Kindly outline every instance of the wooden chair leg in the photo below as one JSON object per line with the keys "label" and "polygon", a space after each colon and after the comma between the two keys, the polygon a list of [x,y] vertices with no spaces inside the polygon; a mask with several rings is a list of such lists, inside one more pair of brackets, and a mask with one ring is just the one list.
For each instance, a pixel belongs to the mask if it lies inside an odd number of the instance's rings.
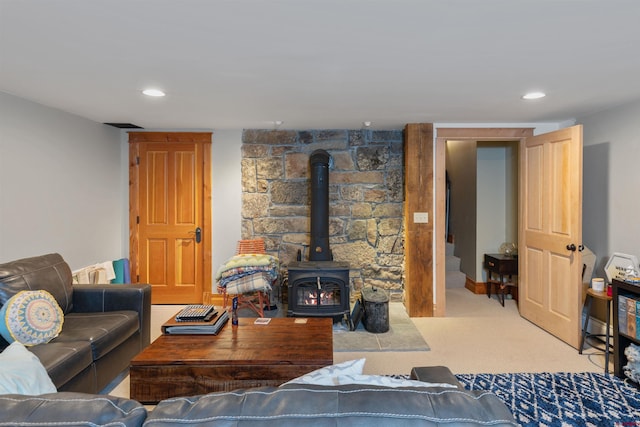
{"label": "wooden chair leg", "polygon": [[260,317],[264,317],[264,302],[263,293],[260,291],[258,291],[257,294],[258,307],[256,311],[257,313]]}
{"label": "wooden chair leg", "polygon": [[[262,291],[256,291],[256,295],[251,296],[245,295],[239,295],[239,306],[251,308],[257,314],[261,317],[264,317],[264,303],[265,305],[264,295]],[[254,297],[258,301],[256,302],[253,301]]]}
{"label": "wooden chair leg", "polygon": [[226,309],[229,305],[229,296],[225,287],[222,287],[218,286],[218,293],[222,295],[223,305],[223,309]]}

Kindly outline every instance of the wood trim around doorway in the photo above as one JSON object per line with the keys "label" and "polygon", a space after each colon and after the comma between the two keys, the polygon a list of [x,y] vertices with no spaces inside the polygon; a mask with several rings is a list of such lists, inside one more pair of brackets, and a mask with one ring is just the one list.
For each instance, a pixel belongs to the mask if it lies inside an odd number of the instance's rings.
{"label": "wood trim around doorway", "polygon": [[446,305],[445,234],[445,215],[446,181],[445,177],[446,167],[446,140],[492,141],[519,141],[525,138],[533,136],[533,128],[436,128],[435,163],[435,187],[434,191],[436,215],[435,234],[435,277],[435,302],[434,315],[443,318],[446,314]]}

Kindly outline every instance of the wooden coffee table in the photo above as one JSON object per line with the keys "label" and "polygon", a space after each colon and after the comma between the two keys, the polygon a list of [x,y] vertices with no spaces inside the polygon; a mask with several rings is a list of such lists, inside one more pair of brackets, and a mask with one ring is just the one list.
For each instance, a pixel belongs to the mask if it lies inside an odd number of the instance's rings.
{"label": "wooden coffee table", "polygon": [[130,398],[146,404],[153,404],[170,397],[195,395],[218,391],[229,391],[235,389],[262,386],[276,386],[292,379],[333,363],[332,318],[307,318],[304,324],[300,318],[272,318],[268,325],[254,325],[254,318],[239,318],[239,326],[233,326],[230,320],[218,335],[162,335],[132,360],[130,367]]}

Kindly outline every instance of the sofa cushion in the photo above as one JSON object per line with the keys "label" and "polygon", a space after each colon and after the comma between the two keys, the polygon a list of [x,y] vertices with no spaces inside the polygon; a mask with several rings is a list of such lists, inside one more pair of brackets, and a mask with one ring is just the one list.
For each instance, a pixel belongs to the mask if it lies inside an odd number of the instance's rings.
{"label": "sofa cushion", "polygon": [[62,311],[53,296],[43,289],[36,291],[20,291],[9,299],[0,309],[0,333],[7,342],[17,341],[25,345],[33,345],[46,343],[57,336],[61,331],[64,318]]}
{"label": "sofa cushion", "polygon": [[464,391],[454,388],[393,388],[356,385],[334,386],[312,386],[288,385],[277,388],[266,387],[189,397],[167,399],[160,402],[148,417],[145,426],[152,427],[175,425],[239,426],[246,427],[262,426],[295,427],[307,426],[320,427],[380,425],[387,427],[462,425],[469,426],[489,425],[494,426],[518,426],[504,403],[492,393]]}
{"label": "sofa cushion", "polygon": [[29,351],[36,355],[46,369],[50,378],[58,388],[65,384],[83,371],[93,363],[93,358],[90,341],[79,341],[59,342],[55,340],[45,344],[29,347]]}
{"label": "sofa cushion", "polygon": [[65,314],[72,310],[72,272],[60,254],[54,253],[50,254],[16,260],[0,265],[0,306],[4,305],[11,297],[23,290],[45,290],[52,294]]}
{"label": "sofa cushion", "polygon": [[0,355],[0,395],[5,394],[15,394],[36,395],[48,393],[55,393],[57,390],[37,356],[27,350],[21,343],[16,341],[9,345]]}
{"label": "sofa cushion", "polygon": [[139,324],[138,313],[131,311],[115,311],[111,312],[79,313],[70,313],[65,316],[65,321],[62,331],[55,341],[57,342],[80,341],[86,341],[90,343],[93,355],[93,361],[98,359],[125,341],[137,331],[139,330]]}
{"label": "sofa cushion", "polygon": [[33,426],[63,426],[67,427],[84,426],[108,426],[137,427],[142,425],[147,415],[146,409],[139,403],[133,400],[110,396],[68,392],[54,393],[38,396],[0,395],[0,425],[28,427]]}

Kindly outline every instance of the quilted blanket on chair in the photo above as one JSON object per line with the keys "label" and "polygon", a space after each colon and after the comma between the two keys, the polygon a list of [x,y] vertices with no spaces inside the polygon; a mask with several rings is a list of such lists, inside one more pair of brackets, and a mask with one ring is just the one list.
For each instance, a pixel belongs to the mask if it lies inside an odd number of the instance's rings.
{"label": "quilted blanket on chair", "polygon": [[240,277],[230,281],[226,285],[226,289],[229,294],[241,294],[256,291],[270,292],[273,289],[271,284],[273,281],[267,273],[261,272],[258,273]]}
{"label": "quilted blanket on chair", "polygon": [[233,293],[231,287],[236,286],[235,290],[242,289],[246,290],[237,293],[248,292],[254,290],[264,290],[263,281],[266,281],[271,290],[271,283],[277,279],[279,262],[277,258],[271,255],[265,254],[239,254],[228,259],[218,270],[216,274],[216,280],[219,286],[227,288],[227,291]]}

